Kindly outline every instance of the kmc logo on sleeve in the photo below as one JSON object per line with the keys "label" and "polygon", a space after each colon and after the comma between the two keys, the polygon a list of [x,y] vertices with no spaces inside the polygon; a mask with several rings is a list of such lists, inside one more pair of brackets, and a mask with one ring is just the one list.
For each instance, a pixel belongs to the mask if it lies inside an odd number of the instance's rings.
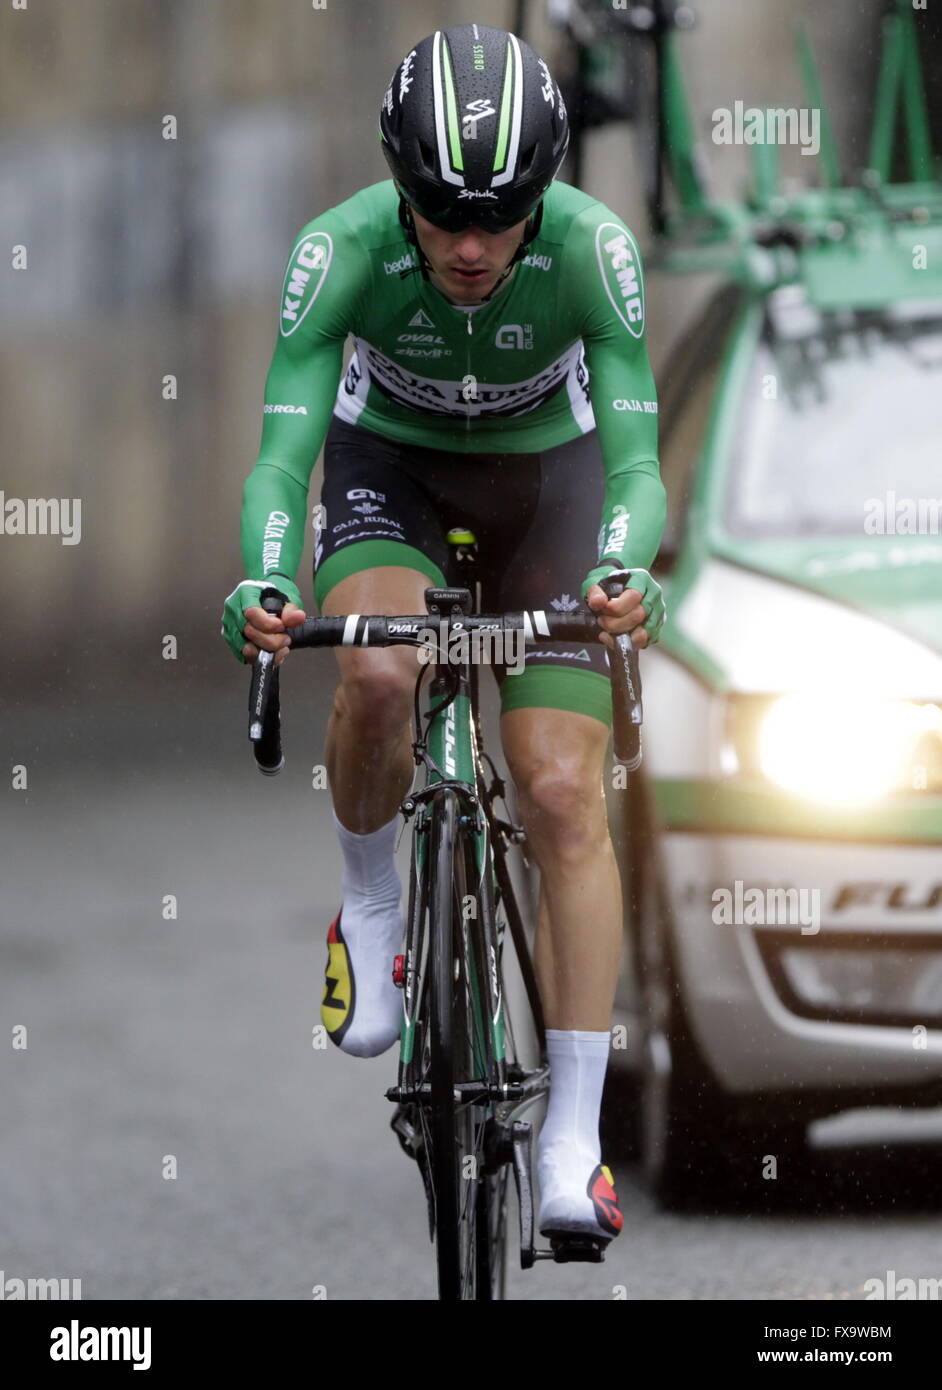
{"label": "kmc logo on sleeve", "polygon": [[281,316],[281,336],[290,336],[300,325],[320,291],[331,262],[333,246],[331,237],[326,232],[317,232],[302,238],[293,251],[289,260],[284,283]]}
{"label": "kmc logo on sleeve", "polygon": [[640,339],[644,330],[644,304],[640,257],[636,243],[630,232],[617,224],[603,222],[596,231],[596,248],[600,271],[607,294],[620,320],[633,336]]}

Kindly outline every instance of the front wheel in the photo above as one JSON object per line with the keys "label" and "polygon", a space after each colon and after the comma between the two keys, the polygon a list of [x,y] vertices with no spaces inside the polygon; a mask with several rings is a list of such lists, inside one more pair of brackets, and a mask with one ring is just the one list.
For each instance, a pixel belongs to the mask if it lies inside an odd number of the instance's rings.
{"label": "front wheel", "polygon": [[459,833],[458,803],[454,794],[446,790],[434,806],[430,851],[429,918],[431,955],[429,987],[430,1174],[434,1193],[436,1246],[440,1299],[450,1301],[493,1297],[496,1282],[491,1263],[489,1235],[493,1218],[494,1188],[485,1173],[486,1107],[462,1097],[458,1085],[485,1080],[479,1026],[480,989],[476,973],[474,945],[462,914],[469,894],[464,835]]}

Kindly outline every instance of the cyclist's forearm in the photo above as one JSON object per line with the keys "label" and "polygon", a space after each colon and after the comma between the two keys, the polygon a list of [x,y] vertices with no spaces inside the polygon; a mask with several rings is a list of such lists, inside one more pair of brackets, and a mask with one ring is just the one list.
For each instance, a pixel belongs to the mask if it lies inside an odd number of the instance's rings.
{"label": "cyclist's forearm", "polygon": [[624,567],[650,569],[661,542],[666,518],[666,492],[660,478],[657,458],[649,458],[616,468],[606,476],[599,554],[599,561],[615,561]]}
{"label": "cyclist's forearm", "polygon": [[274,573],[293,579],[300,564],[304,541],[304,523],[307,501],[307,489],[275,463],[261,459],[244,484],[241,523],[241,549],[246,576],[259,579]]}

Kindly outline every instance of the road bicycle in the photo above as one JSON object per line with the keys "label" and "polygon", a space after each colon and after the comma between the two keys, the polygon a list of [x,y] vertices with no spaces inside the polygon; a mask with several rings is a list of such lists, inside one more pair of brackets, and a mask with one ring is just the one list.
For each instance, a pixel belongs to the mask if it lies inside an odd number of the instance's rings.
{"label": "road bicycle", "polygon": [[[291,647],[416,645],[429,655],[415,682],[413,752],[423,782],[402,799],[400,810],[413,832],[404,951],[395,959],[393,978],[404,994],[397,1083],[385,1092],[395,1109],[391,1125],[405,1153],[417,1162],[426,1195],[430,1236],[436,1251],[439,1298],[448,1301],[504,1298],[510,1236],[508,1215],[511,1174],[516,1190],[521,1268],[531,1268],[537,1259],[600,1262],[607,1242],[585,1234],[554,1235],[547,1250],[534,1247],[531,1163],[532,1125],[519,1117],[547,1095],[550,1082],[542,1009],[529,946],[534,916],[525,833],[509,809],[505,785],[483,745],[478,696],[478,659],[487,647],[501,659],[527,641],[597,641],[602,630],[590,610],[562,613],[538,610],[489,615],[473,613],[470,587],[427,588],[425,615],[312,617],[291,632]],[[637,654],[628,637],[619,637],[609,662],[612,676],[614,755],[630,772],[640,765],[641,690]],[[259,770],[270,776],[282,769],[279,678],[272,653],[262,651],[253,666],[248,730]],[[505,986],[508,940],[515,953],[521,986],[512,1008]],[[474,537],[466,532],[456,556],[462,579],[473,577]],[[615,571],[601,583],[610,598],[623,591],[631,572]],[[268,588],[259,599],[267,612],[280,614],[285,596]],[[535,1051],[536,1060],[526,1065],[526,1050]]]}

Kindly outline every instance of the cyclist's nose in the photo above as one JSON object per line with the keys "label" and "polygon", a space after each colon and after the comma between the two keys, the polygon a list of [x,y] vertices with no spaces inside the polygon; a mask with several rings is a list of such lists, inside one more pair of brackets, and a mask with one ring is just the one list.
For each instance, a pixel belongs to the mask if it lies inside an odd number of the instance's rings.
{"label": "cyclist's nose", "polygon": [[483,234],[473,229],[467,229],[460,237],[456,245],[457,254],[461,259],[470,263],[476,263],[484,257],[485,251],[485,242]]}

